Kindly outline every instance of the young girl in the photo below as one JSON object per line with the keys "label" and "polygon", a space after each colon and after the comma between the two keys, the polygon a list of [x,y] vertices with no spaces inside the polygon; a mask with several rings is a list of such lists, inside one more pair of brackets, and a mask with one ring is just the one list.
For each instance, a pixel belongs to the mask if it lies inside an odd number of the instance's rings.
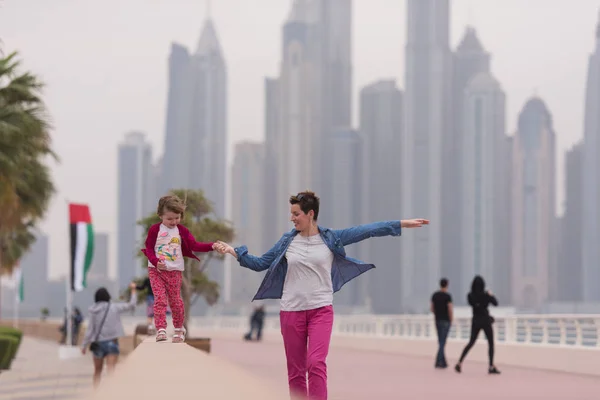
{"label": "young girl", "polygon": [[154,296],[154,321],[157,332],[156,342],[167,340],[166,329],[166,317],[167,299],[172,311],[173,323],[175,330],[172,340],[173,344],[185,341],[184,314],[184,307],[180,292],[184,267],[184,256],[198,259],[193,252],[208,252],[213,250],[214,243],[204,243],[196,242],[195,238],[186,227],[180,224],[185,208],[184,202],[176,196],[169,195],[160,198],[157,209],[157,213],[162,222],[150,227],[143,252],[148,259],[148,274]]}

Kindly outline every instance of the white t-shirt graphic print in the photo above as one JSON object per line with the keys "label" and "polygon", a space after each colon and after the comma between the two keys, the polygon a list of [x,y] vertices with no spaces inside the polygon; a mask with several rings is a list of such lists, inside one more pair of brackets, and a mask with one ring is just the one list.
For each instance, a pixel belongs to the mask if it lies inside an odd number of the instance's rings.
{"label": "white t-shirt graphic print", "polygon": [[[181,239],[178,227],[172,228],[167,228],[164,224],[160,224],[159,230],[155,246],[155,253],[159,260],[164,262],[168,270],[173,270],[184,271],[184,259],[181,246]],[[148,267],[154,267],[149,261]]]}

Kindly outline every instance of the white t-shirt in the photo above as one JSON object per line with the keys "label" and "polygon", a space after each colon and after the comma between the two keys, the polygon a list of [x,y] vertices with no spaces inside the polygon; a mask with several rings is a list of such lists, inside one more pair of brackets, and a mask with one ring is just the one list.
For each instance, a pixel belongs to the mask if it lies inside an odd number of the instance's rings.
{"label": "white t-shirt", "polygon": [[[172,228],[167,228],[164,224],[160,224],[159,230],[155,246],[155,253],[159,260],[164,261],[167,268],[167,270],[173,270],[184,271],[184,259],[181,246],[181,239],[178,227]],[[154,267],[149,261],[148,267]]]}
{"label": "white t-shirt", "polygon": [[333,288],[331,274],[333,254],[324,242],[319,234],[307,237],[297,234],[289,245],[286,254],[288,268],[283,288],[283,292],[281,300],[281,311],[298,311],[309,310],[331,305],[333,301]]}

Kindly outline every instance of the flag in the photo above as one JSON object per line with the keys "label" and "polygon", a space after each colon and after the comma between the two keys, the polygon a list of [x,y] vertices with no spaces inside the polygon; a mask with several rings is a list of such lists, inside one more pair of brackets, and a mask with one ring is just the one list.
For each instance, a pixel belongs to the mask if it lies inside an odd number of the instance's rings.
{"label": "flag", "polygon": [[20,266],[16,266],[13,271],[14,277],[13,276],[14,282],[14,287],[16,295],[16,301],[21,304],[24,300],[24,283],[22,271]]}
{"label": "flag", "polygon": [[75,291],[82,291],[87,285],[86,278],[92,262],[94,249],[94,235],[89,208],[87,205],[77,204],[69,204],[70,230],[71,256],[71,288]]}

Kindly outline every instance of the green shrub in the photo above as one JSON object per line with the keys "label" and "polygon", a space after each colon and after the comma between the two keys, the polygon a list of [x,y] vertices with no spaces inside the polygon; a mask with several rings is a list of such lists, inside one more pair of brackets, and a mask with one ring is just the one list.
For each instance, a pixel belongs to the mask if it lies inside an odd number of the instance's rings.
{"label": "green shrub", "polygon": [[18,339],[14,336],[4,335],[0,335],[0,370],[5,370],[9,369],[16,354],[18,347]]}
{"label": "green shrub", "polygon": [[21,330],[10,327],[8,327],[0,326],[0,335],[11,336],[16,337],[17,339],[20,344],[23,334]]}

